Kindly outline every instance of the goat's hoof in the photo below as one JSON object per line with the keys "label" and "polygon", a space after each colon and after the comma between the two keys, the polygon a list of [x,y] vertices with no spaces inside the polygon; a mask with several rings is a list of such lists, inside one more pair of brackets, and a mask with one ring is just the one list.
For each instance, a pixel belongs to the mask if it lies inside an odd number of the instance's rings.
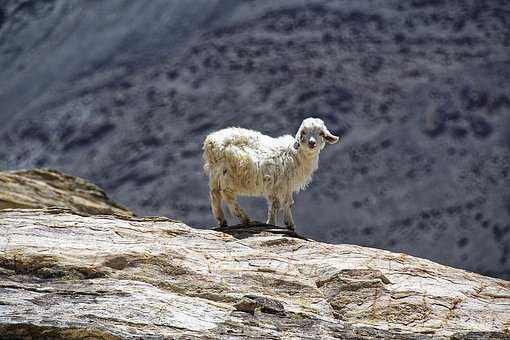
{"label": "goat's hoof", "polygon": [[240,225],[244,225],[249,226],[251,224],[251,220],[247,217],[242,216],[242,217],[240,216],[236,219],[238,220]]}

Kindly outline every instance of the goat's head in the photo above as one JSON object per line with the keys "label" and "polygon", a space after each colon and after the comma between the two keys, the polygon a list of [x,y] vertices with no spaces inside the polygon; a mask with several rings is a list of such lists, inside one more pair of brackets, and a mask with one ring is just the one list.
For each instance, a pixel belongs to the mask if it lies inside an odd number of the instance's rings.
{"label": "goat's head", "polygon": [[322,120],[317,118],[307,118],[303,120],[303,121],[296,135],[295,148],[302,148],[308,152],[317,152],[324,148],[325,143],[333,144],[338,143],[339,137],[332,134],[327,128]]}

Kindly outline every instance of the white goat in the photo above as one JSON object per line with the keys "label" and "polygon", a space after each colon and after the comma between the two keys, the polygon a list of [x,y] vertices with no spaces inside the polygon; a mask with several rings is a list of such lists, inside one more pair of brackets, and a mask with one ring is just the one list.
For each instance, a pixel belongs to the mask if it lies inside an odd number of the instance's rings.
{"label": "white goat", "polygon": [[326,142],[332,144],[337,143],[339,138],[330,133],[321,119],[313,118],[306,118],[302,123],[295,137],[288,135],[277,138],[273,138],[256,131],[234,127],[223,129],[208,135],[203,144],[205,166],[204,169],[209,177],[210,198],[212,211],[220,226],[226,226],[226,220],[221,205],[221,200],[225,201],[232,215],[236,217],[241,223],[247,224],[251,221],[236,200],[236,195],[253,196],[265,196],[268,202],[268,224],[276,224],[278,210],[283,209],[284,223],[288,228],[294,228],[291,208],[293,204],[292,194],[306,187],[311,180],[313,172],[318,168],[318,157]]}

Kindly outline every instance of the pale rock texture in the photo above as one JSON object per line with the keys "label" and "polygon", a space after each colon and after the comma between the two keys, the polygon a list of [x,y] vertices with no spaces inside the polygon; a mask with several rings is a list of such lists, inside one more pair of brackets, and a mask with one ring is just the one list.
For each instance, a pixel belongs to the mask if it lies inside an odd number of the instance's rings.
{"label": "pale rock texture", "polygon": [[[508,339],[510,335],[510,282],[456,269],[404,254],[346,244],[333,245],[295,237],[290,234],[270,232],[259,226],[222,232],[196,229],[164,217],[135,217],[108,200],[105,195],[89,194],[102,191],[85,181],[53,172],[29,172],[1,174],[3,186],[0,194],[7,197],[11,188],[11,209],[0,209],[0,339],[132,339],[193,338],[334,339]],[[78,196],[88,201],[85,210],[65,203]],[[33,209],[21,202],[46,208]],[[95,214],[103,208],[112,214]]]}
{"label": "pale rock texture", "polygon": [[429,338],[504,338],[510,335],[510,283],[441,265],[402,254],[351,245],[332,245],[263,232],[246,234],[232,231],[231,235],[219,232],[193,229],[182,223],[163,218],[119,218],[112,216],[81,216],[67,210],[49,209],[7,209],[0,212],[0,336],[23,338],[50,333],[59,338],[95,336],[101,338],[226,337],[293,338],[299,337],[320,338]]}
{"label": "pale rock texture", "polygon": [[15,208],[41,208],[53,206],[67,208],[79,213],[90,214],[115,214],[132,216],[134,214],[126,208],[110,200],[102,189],[91,183],[77,177],[66,175],[56,170],[44,169],[37,169],[33,170],[27,170],[7,172],[0,172],[0,209]]}

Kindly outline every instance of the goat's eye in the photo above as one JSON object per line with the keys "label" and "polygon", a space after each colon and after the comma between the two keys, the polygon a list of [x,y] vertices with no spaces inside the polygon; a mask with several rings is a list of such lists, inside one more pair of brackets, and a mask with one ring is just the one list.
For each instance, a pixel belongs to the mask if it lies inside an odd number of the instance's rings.
{"label": "goat's eye", "polygon": [[325,133],[324,135],[324,132],[321,131],[320,134],[321,137],[324,137]]}

